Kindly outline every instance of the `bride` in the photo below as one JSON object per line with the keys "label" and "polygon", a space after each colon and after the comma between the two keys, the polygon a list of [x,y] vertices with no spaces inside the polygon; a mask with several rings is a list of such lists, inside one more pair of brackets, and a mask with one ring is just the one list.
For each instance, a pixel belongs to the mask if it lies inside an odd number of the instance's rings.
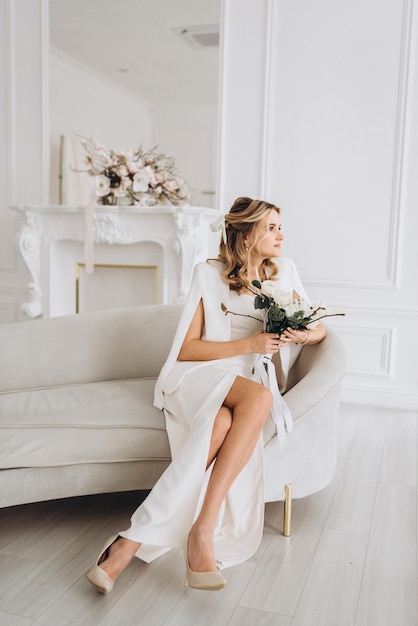
{"label": "bride", "polygon": [[[220,570],[249,558],[256,551],[262,536],[264,517],[263,452],[262,430],[267,420],[273,418],[280,436],[289,425],[288,410],[275,385],[270,387],[263,376],[263,355],[277,354],[285,345],[317,343],[325,337],[325,329],[320,322],[314,330],[287,330],[280,334],[263,332],[261,311],[255,309],[253,280],[276,280],[282,290],[293,293],[294,297],[307,297],[293,261],[281,257],[281,209],[267,202],[240,196],[220,223],[222,234],[218,257],[196,265],[192,283],[167,360],[156,383],[154,405],[164,410],[172,457],[172,462],[144,501],[133,514],[130,528],[109,539],[102,549],[96,562],[86,574],[89,581],[104,594],[111,591],[115,581],[135,555],[148,562],[174,546],[185,550],[186,586],[208,590],[222,589],[226,582]],[[239,315],[225,315],[225,309]]]}

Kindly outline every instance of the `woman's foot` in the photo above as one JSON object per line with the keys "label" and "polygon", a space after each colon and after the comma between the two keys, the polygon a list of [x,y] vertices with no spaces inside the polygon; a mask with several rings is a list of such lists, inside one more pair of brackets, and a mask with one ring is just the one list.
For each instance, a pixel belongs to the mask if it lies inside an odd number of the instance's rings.
{"label": "woman's foot", "polygon": [[213,539],[213,534],[193,526],[190,532],[187,544],[187,558],[191,570],[195,572],[202,572],[215,571],[218,569],[214,558]]}
{"label": "woman's foot", "polygon": [[185,586],[197,589],[213,591],[222,589],[227,584],[216,565],[213,553],[213,538],[212,534],[203,532],[193,527],[186,543],[185,549],[186,573]]}
{"label": "woman's foot", "polygon": [[141,544],[140,544],[119,536],[117,538],[99,560],[98,566],[105,571],[105,572],[114,582],[117,578],[128,565],[139,548]]}
{"label": "woman's foot", "polygon": [[129,563],[141,544],[123,538],[118,535],[112,537],[107,541],[102,549],[96,562],[87,572],[86,576],[90,583],[103,593],[109,593],[113,588],[114,583],[117,578]]}

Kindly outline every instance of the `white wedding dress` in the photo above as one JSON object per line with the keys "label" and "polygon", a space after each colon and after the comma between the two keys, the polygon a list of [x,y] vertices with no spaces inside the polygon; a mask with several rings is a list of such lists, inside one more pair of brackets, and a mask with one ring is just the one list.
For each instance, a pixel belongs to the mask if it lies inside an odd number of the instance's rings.
{"label": "white wedding dress", "polygon": [[[262,312],[254,309],[254,297],[249,295],[237,295],[222,284],[218,267],[200,263],[173,346],[174,357],[168,358],[156,386],[156,405],[162,400],[173,461],[145,500],[132,515],[130,528],[119,535],[142,544],[136,556],[148,562],[174,547],[184,547],[190,528],[198,514],[212,468],[205,469],[214,420],[237,375],[261,382],[258,375],[261,355],[250,354],[219,360],[199,362],[178,362],[175,357],[198,301],[202,297],[206,313],[205,301],[218,299],[217,288],[220,292],[218,306],[223,301],[229,310],[241,315],[222,315],[223,323],[228,329],[211,328],[207,323],[201,338],[212,338],[220,334],[229,339],[245,338],[262,328]],[[256,550],[261,540],[264,519],[263,438],[262,433],[251,457],[230,488],[219,513],[214,539],[215,557],[220,569],[247,560]],[[281,268],[280,278],[284,289],[295,289],[301,296],[306,296],[300,282],[285,280],[285,263]],[[215,290],[206,291],[208,274]],[[196,290],[196,281],[200,286]]]}

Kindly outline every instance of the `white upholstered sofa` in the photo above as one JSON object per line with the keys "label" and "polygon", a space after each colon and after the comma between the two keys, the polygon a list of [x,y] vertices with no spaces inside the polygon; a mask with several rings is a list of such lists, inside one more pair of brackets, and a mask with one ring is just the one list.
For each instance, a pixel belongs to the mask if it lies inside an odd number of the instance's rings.
{"label": "white upholstered sofa", "polygon": [[[181,310],[181,306],[155,305],[95,312],[0,326],[0,507],[81,495],[121,491],[150,489],[170,462],[170,454],[163,413],[152,405],[154,383],[168,352]],[[341,339],[329,329],[328,337],[318,345],[304,347],[291,370],[286,398],[295,422],[294,431],[283,449],[278,450],[276,438],[266,432],[266,501],[285,500],[285,484],[293,483],[293,497],[302,497],[325,487],[334,475],[336,456],[336,440],[340,386],[345,369],[345,357]]]}

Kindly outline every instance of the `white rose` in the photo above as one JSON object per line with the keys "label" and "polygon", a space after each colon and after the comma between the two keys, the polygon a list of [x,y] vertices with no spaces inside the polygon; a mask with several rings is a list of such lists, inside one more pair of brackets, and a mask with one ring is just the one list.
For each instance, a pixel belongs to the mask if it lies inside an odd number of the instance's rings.
{"label": "white rose", "polygon": [[97,196],[102,197],[108,195],[110,191],[110,182],[108,178],[103,175],[93,176],[93,178],[95,190]]}
{"label": "white rose", "polygon": [[277,283],[274,281],[270,280],[266,280],[261,283],[261,293],[266,296],[274,299],[274,295],[277,291]]}
{"label": "white rose", "polygon": [[101,174],[104,170],[112,165],[112,160],[109,155],[104,152],[98,152],[93,155],[92,159],[91,168],[91,172],[96,175]]}
{"label": "white rose", "polygon": [[134,175],[133,179],[132,188],[134,192],[147,192],[149,187],[149,177],[147,173],[143,170]]}
{"label": "white rose", "polygon": [[151,166],[147,165],[144,169],[144,170],[148,176],[149,184],[153,186],[155,186],[158,182],[154,171]]}
{"label": "white rose", "polygon": [[289,318],[293,316],[296,313],[301,310],[301,307],[299,302],[298,301],[294,301],[290,304],[284,307],[286,315]]}
{"label": "white rose", "polygon": [[281,290],[276,288],[276,290],[273,296],[275,301],[278,305],[279,307],[284,308],[291,306],[294,302],[293,298],[292,293]]}
{"label": "white rose", "polygon": [[190,198],[189,193],[189,189],[187,184],[183,182],[180,187],[178,193],[178,195],[182,198],[186,200],[189,200]]}

